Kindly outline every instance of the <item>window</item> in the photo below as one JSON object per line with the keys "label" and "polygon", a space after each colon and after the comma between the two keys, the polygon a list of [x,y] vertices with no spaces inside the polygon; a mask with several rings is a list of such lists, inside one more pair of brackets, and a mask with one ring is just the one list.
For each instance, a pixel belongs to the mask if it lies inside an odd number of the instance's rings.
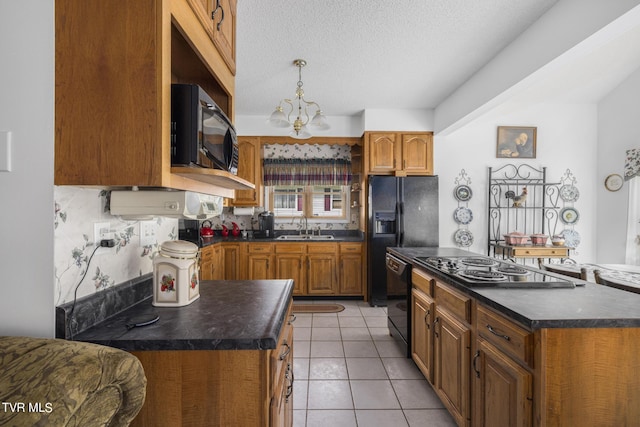
{"label": "window", "polygon": [[269,205],[276,218],[298,218],[305,217],[309,218],[343,220],[347,220],[348,193],[348,187],[342,186],[313,185],[315,186],[271,186],[267,188],[268,194]]}

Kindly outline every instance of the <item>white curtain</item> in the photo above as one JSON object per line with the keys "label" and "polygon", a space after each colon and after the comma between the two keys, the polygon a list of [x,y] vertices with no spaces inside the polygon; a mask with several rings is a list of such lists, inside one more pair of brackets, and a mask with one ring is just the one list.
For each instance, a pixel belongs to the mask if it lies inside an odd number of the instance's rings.
{"label": "white curtain", "polygon": [[640,265],[640,176],[635,176],[628,180],[629,196],[629,204],[627,226],[626,255],[625,264]]}

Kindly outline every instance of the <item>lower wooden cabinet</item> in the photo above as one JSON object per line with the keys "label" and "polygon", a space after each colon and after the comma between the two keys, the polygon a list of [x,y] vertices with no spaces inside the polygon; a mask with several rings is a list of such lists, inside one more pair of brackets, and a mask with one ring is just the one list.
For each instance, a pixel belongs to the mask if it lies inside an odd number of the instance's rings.
{"label": "lower wooden cabinet", "polygon": [[[639,386],[637,372],[640,367],[640,356],[636,348],[628,343],[640,342],[640,328],[624,327],[579,327],[530,329],[462,292],[431,277],[427,271],[415,267],[412,271],[412,357],[459,426],[515,426],[519,427],[640,425]],[[433,351],[433,368],[429,369],[429,351]],[[431,319],[428,315],[429,311],[435,314]]]}
{"label": "lower wooden cabinet", "polygon": [[412,347],[411,352],[412,358],[427,380],[433,384],[433,338],[432,327],[434,315],[434,302],[432,298],[416,288],[412,289],[411,302],[412,307],[411,312],[412,320],[411,337]]}
{"label": "lower wooden cabinet", "polygon": [[500,426],[529,427],[533,425],[532,398],[532,391],[533,377],[532,373],[507,355],[496,348],[486,341],[480,338],[477,342],[477,350],[473,359],[474,393],[474,411],[473,426],[484,427]]}
{"label": "lower wooden cabinet", "polygon": [[131,425],[135,426],[197,427],[202,426],[225,427],[231,426],[246,427],[264,426],[271,427],[291,427],[293,415],[293,329],[290,302],[286,321],[281,331],[276,348],[269,350],[188,350],[136,351],[132,353],[142,362],[147,379],[147,387],[145,404]]}
{"label": "lower wooden cabinet", "polygon": [[240,243],[224,243],[222,246],[222,256],[224,267],[224,274],[223,278],[227,280],[239,280],[241,276],[240,275],[241,266],[240,249]]}
{"label": "lower wooden cabinet", "polygon": [[363,295],[363,274],[364,268],[363,255],[362,251],[364,246],[360,243],[339,243],[339,263],[338,286],[338,294],[343,295],[352,295],[356,296]]}
{"label": "lower wooden cabinet", "polygon": [[436,392],[459,426],[469,426],[471,414],[470,405],[470,379],[469,374],[471,349],[471,329],[445,309],[439,308],[436,302],[435,316],[434,343],[434,357],[435,361],[434,374],[434,384]]}
{"label": "lower wooden cabinet", "polygon": [[219,242],[218,243],[201,248],[200,259],[200,280],[221,280],[225,278],[224,266],[222,260],[222,246]]}

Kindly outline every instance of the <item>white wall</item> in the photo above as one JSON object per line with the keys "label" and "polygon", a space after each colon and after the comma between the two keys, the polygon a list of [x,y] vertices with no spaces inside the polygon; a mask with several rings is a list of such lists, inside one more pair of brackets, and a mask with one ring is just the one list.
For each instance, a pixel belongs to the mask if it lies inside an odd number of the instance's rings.
{"label": "white wall", "polygon": [[603,184],[605,178],[610,174],[616,173],[624,176],[625,150],[633,148],[640,148],[640,136],[636,130],[640,113],[640,70],[638,70],[598,103],[598,159],[596,171],[596,184],[598,203],[597,242],[598,240],[597,257],[598,262],[607,263],[625,263],[625,245],[628,203],[629,203],[628,185],[624,185],[622,189],[616,192],[607,191]]}
{"label": "white wall", "polygon": [[[434,167],[440,183],[440,246],[455,246],[453,236],[459,225],[453,220],[453,212],[459,205],[453,194],[455,179],[463,168],[470,178],[473,195],[468,206],[473,211],[473,220],[468,226],[475,238],[470,250],[487,254],[487,231],[488,167],[498,167],[507,163],[520,164],[525,163],[537,168],[546,167],[548,181],[558,182],[568,168],[576,178],[580,196],[573,206],[580,212],[580,218],[574,229],[583,237],[581,243],[571,257],[577,261],[594,262],[597,243],[594,239],[596,223],[596,194],[593,190],[598,180],[593,171],[597,153],[596,105],[569,105],[541,104],[521,109],[510,114],[497,113],[485,115],[464,127],[446,136],[435,136]],[[537,126],[537,159],[515,161],[496,158],[497,126]]]}
{"label": "white wall", "polygon": [[54,78],[54,2],[45,0],[3,0],[0,4],[0,94],[0,130],[12,131],[12,172],[0,172],[0,227],[2,231],[0,241],[0,271],[2,275],[0,306],[0,334],[50,336],[54,335],[53,272],[53,220]]}

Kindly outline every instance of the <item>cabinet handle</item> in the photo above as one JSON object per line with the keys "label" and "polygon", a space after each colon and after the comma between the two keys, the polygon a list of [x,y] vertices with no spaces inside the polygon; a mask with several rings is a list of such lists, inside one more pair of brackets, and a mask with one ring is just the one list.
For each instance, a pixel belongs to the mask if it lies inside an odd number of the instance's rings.
{"label": "cabinet handle", "polygon": [[406,160],[403,160],[403,169],[406,169]]}
{"label": "cabinet handle", "polygon": [[430,326],[428,322],[428,317],[430,314],[430,310],[426,310],[424,317],[424,322],[426,326],[427,329],[430,329]]}
{"label": "cabinet handle", "polygon": [[486,327],[491,333],[497,336],[506,340],[506,341],[510,341],[510,337],[506,335],[498,333],[491,325],[487,324]]}
{"label": "cabinet handle", "polygon": [[291,369],[291,365],[289,362],[287,365],[287,370],[285,374],[285,378],[289,381],[289,383],[287,387],[287,391],[285,395],[285,402],[288,402],[293,392],[293,388],[294,380],[295,380],[293,370]]}
{"label": "cabinet handle", "polygon": [[480,351],[476,351],[475,355],[474,355],[472,364],[473,366],[473,370],[475,371],[477,379],[478,378],[480,378],[480,373],[477,368],[476,365],[477,359],[478,359],[480,355]]}
{"label": "cabinet handle", "polygon": [[434,336],[437,338],[439,338],[439,334],[436,327],[438,324],[440,320],[437,316],[434,322]]}
{"label": "cabinet handle", "polygon": [[220,28],[225,16],[224,11],[224,10],[220,4],[220,0],[216,0],[216,6],[212,13],[211,18],[213,20],[215,20],[215,16],[218,10],[220,10],[221,14],[221,16],[220,20],[216,25],[217,32],[218,31],[220,31]]}
{"label": "cabinet handle", "polygon": [[291,350],[291,349],[290,345],[286,342],[285,341],[282,345],[286,347],[285,351],[279,356],[279,360],[283,360],[287,357]]}
{"label": "cabinet handle", "polygon": [[290,315],[290,319],[288,323],[288,324],[292,324],[297,319],[295,315],[296,314],[292,314]]}

